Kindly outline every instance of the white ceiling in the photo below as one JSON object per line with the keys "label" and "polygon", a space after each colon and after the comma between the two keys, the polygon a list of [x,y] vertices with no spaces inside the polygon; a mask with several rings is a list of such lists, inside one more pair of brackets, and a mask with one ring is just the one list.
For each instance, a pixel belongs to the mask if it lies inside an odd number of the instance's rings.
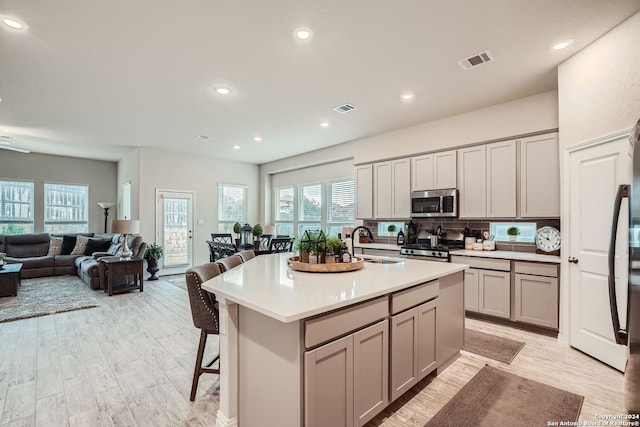
{"label": "white ceiling", "polygon": [[[29,29],[15,32],[0,24],[0,135],[9,136],[11,145],[44,153],[118,161],[135,146],[154,147],[217,158],[261,163],[551,90],[557,87],[556,66],[640,9],[640,0],[320,0],[196,0],[181,2],[173,0],[74,0],[46,1],[0,0],[0,15],[16,17],[28,24]],[[496,60],[465,72],[456,61],[488,49]],[[314,35],[310,42],[297,42],[291,34],[298,27],[310,28]],[[564,51],[552,51],[551,44],[569,37],[576,42]],[[359,108],[342,116],[331,108],[347,102]],[[410,90],[417,96],[412,103],[402,103],[399,95]],[[223,97],[212,92],[215,86],[227,86],[233,93]],[[210,136],[208,141],[195,141],[196,134]],[[327,129],[319,126],[323,120],[331,124]],[[262,136],[263,142],[255,143],[254,136]]]}

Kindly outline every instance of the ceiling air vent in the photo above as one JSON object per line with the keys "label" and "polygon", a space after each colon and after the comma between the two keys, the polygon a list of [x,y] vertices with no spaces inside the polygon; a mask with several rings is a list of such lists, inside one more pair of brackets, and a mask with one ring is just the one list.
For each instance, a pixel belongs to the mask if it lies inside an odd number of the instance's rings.
{"label": "ceiling air vent", "polygon": [[333,110],[339,113],[344,114],[356,109],[357,107],[351,104],[347,104],[349,103],[334,107]]}
{"label": "ceiling air vent", "polygon": [[458,61],[458,63],[464,70],[468,70],[472,68],[486,63],[494,61],[494,58],[491,53],[487,50],[465,59]]}

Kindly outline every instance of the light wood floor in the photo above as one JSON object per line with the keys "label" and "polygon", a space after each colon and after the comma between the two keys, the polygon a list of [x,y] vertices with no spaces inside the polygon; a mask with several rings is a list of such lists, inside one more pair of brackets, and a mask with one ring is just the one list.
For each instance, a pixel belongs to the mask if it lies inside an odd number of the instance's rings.
{"label": "light wood floor", "polygon": [[[0,324],[0,425],[21,426],[214,426],[218,400],[217,375],[202,375],[195,403],[188,399],[199,333],[192,323],[186,290],[167,281],[146,282],[144,294],[135,292],[110,297],[96,291],[101,307]],[[555,339],[481,321],[468,320],[466,325],[486,332],[523,341],[527,344],[510,366],[464,352],[460,358],[438,377],[426,379],[371,422],[370,426],[422,426],[469,380],[487,363],[528,378],[584,395],[585,399],[580,419],[593,422],[595,414],[624,414],[623,379],[622,375],[579,352],[558,345]],[[208,352],[216,352],[215,345]]]}

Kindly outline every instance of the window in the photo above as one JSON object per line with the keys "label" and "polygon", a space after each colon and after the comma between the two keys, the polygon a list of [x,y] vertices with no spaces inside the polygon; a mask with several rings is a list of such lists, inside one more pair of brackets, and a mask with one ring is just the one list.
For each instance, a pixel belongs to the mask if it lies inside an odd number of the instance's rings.
{"label": "window", "polygon": [[[389,236],[396,237],[400,231],[404,229],[405,225],[404,222],[389,222],[379,221],[378,224],[378,228],[377,232],[378,236]],[[389,227],[392,225],[396,226],[394,231],[389,231]]]}
{"label": "window", "polygon": [[275,205],[275,222],[276,234],[292,236],[294,235],[294,188],[292,187],[286,187],[276,188],[274,201]]}
{"label": "window", "polygon": [[30,233],[34,232],[34,219],[33,214],[34,192],[34,183],[22,181],[0,181],[0,234],[15,234]]}
{"label": "window", "polygon": [[132,219],[131,214],[131,181],[127,181],[127,182],[122,184],[122,219]]}
{"label": "window", "polygon": [[352,177],[338,180],[328,181],[326,186],[327,190],[327,207],[326,230],[329,235],[336,236],[341,233],[343,227],[352,227],[355,219],[355,183]]}
{"label": "window", "polygon": [[298,201],[299,203],[298,232],[301,237],[306,230],[317,230],[322,228],[321,219],[322,221],[322,196],[321,192],[322,188],[320,184],[299,185],[299,194]]}
{"label": "window", "polygon": [[535,235],[536,229],[537,231],[536,223],[524,223],[502,222],[490,222],[490,234],[494,236],[494,241],[510,241],[507,231],[509,228],[514,226],[518,228],[520,233],[517,237],[517,242],[534,242]]}
{"label": "window", "polygon": [[44,217],[44,231],[50,233],[84,233],[88,232],[88,197],[89,189],[88,185],[77,185],[44,183],[44,208],[45,212]]}
{"label": "window", "polygon": [[353,177],[349,177],[316,183],[280,187],[274,188],[274,221],[277,234],[293,236],[302,236],[306,230],[324,230],[328,235],[335,236],[342,232],[342,227],[353,227],[355,218],[355,183]]}
{"label": "window", "polygon": [[218,184],[218,233],[233,233],[233,225],[237,222],[243,225],[246,221],[247,201],[246,199],[247,187],[242,185],[222,184]]}

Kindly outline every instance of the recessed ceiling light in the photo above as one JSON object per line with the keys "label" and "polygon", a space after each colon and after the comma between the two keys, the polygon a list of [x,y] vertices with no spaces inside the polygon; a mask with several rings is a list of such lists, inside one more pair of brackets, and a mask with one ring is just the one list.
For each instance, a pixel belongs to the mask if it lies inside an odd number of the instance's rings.
{"label": "recessed ceiling light", "polygon": [[415,94],[410,92],[406,92],[401,95],[401,100],[404,102],[410,102],[414,100],[415,98]]}
{"label": "recessed ceiling light", "polygon": [[0,22],[1,22],[6,26],[12,29],[17,30],[23,30],[29,28],[26,24],[19,20],[15,18],[4,16],[0,18]]}
{"label": "recessed ceiling light", "polygon": [[262,142],[263,138],[258,136],[259,137],[255,137],[254,140],[256,142]]}
{"label": "recessed ceiling light", "polygon": [[567,39],[556,43],[551,47],[555,50],[560,50],[564,49],[573,43],[575,41],[572,39]]}
{"label": "recessed ceiling light", "polygon": [[306,40],[312,39],[311,38],[313,34],[311,30],[307,28],[299,28],[294,31],[294,37],[299,40],[302,41],[308,41]]}
{"label": "recessed ceiling light", "polygon": [[320,126],[325,128],[329,127],[329,123],[327,122],[323,122],[319,124],[321,125]]}
{"label": "recessed ceiling light", "polygon": [[231,93],[231,90],[225,87],[218,87],[214,89],[217,94],[223,95],[227,95]]}
{"label": "recessed ceiling light", "polygon": [[239,150],[240,148],[240,146],[238,145],[234,145],[233,148],[235,150]]}
{"label": "recessed ceiling light", "polygon": [[194,138],[196,140],[206,140],[210,139],[210,137],[206,135],[202,135],[198,134],[199,135],[195,135]]}

